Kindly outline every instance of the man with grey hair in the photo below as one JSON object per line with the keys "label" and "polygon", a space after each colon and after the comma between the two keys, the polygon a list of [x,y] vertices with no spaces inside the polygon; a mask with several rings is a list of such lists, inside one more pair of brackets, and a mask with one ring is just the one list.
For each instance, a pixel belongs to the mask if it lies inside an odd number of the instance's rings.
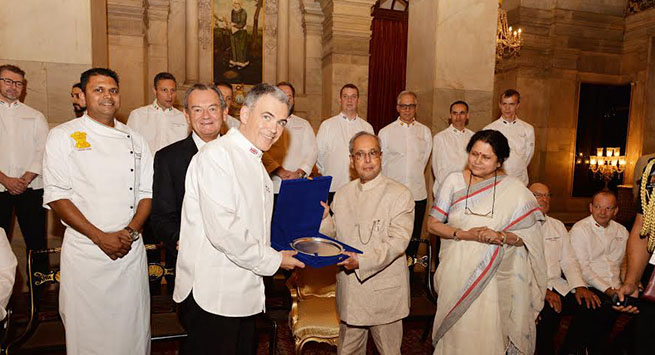
{"label": "man with grey hair", "polygon": [[359,132],[352,137],[349,145],[351,166],[357,173],[358,179],[351,181],[337,190],[330,208],[334,211],[331,217],[327,204],[322,203],[325,208],[320,231],[360,250],[362,254],[345,252],[348,258],[338,264],[344,268],[337,274],[337,301],[340,323],[338,354],[362,354],[366,352],[366,344],[369,330],[380,354],[400,354],[402,338],[402,319],[408,315],[410,302],[409,275],[405,255],[412,231],[414,216],[414,200],[410,191],[404,185],[382,175],[382,154],[379,137],[367,132]]}
{"label": "man with grey hair", "polygon": [[[403,91],[398,95],[396,108],[399,114],[398,119],[383,128],[379,132],[382,150],[385,154],[385,159],[382,160],[382,172],[384,176],[391,178],[403,184],[411,191],[415,204],[415,211],[414,228],[412,234],[412,239],[420,239],[427,202],[427,192],[424,173],[430,156],[432,144],[432,135],[430,129],[416,120],[417,97],[413,91]],[[413,254],[414,250],[409,250],[407,254]]]}
{"label": "man with grey hair", "polygon": [[207,143],[192,159],[186,176],[175,287],[173,299],[180,304],[180,319],[188,333],[184,349],[186,354],[250,354],[256,349],[254,317],[265,309],[263,276],[271,276],[280,268],[289,270],[305,265],[293,257],[297,252],[277,251],[270,247],[270,230],[273,202],[273,185],[261,162],[261,157],[281,135],[288,118],[290,108],[287,96],[279,89],[268,84],[258,84],[250,90],[240,111],[241,125],[238,130],[232,128],[223,138]]}
{"label": "man with grey hair", "polygon": [[[227,111],[227,106],[220,92],[216,87],[203,84],[195,84],[186,91],[184,99],[184,114],[187,124],[192,128],[192,132],[187,138],[174,143],[163,148],[156,153],[154,159],[153,204],[151,216],[152,226],[156,238],[166,246],[166,267],[175,267],[177,256],[177,243],[179,239],[182,208],[182,204],[185,192],[185,177],[190,161],[202,146],[218,137]],[[172,292],[175,279],[171,276],[168,280],[168,290]]]}

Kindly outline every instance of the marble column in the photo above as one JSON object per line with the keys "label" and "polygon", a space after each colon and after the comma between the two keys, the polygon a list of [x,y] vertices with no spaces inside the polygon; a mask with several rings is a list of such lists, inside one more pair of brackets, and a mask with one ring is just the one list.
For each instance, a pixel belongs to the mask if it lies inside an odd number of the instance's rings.
{"label": "marble column", "polygon": [[[147,12],[148,26],[147,34],[148,42],[148,74],[146,78],[147,86],[151,86],[152,81],[155,75],[160,72],[168,71],[168,28],[169,0],[149,0]],[[154,96],[152,90],[147,90],[149,101],[154,101]]]}
{"label": "marble column", "polygon": [[296,106],[307,113],[306,117],[310,122],[316,131],[320,125],[322,117],[322,62],[323,50],[322,43],[323,25],[324,17],[318,0],[302,0],[301,4],[301,11],[303,18],[303,27],[305,46],[305,72],[303,89],[305,97],[297,97],[296,102]]}
{"label": "marble column", "polygon": [[436,132],[447,126],[449,104],[457,100],[466,100],[471,108],[470,128],[474,130],[479,129],[491,121],[494,84],[495,50],[495,40],[497,21],[497,1],[459,0],[412,0],[409,9],[408,48],[406,88],[416,92],[419,98],[418,117]]}
{"label": "marble column", "polygon": [[289,81],[289,0],[278,0],[277,19],[278,20],[277,27],[277,76],[276,74],[277,81]]}
{"label": "marble column", "polygon": [[186,44],[186,58],[185,62],[186,72],[185,84],[191,84],[197,82],[199,78],[198,65],[199,56],[198,25],[198,0],[186,0],[186,20],[185,24]]}
{"label": "marble column", "polygon": [[[186,55],[179,49],[186,48],[186,35],[185,31],[186,15],[186,5],[185,0],[170,0],[170,8],[167,27],[168,47],[168,71],[174,75],[178,81],[179,90],[185,81],[186,75]],[[179,98],[181,93],[178,93]]]}
{"label": "marble column", "polygon": [[121,96],[121,106],[116,116],[125,123],[130,111],[144,104],[148,99],[149,85],[146,84],[147,68],[148,62],[146,56],[147,50],[146,27],[144,20],[146,8],[143,0],[109,0],[107,4],[109,67],[117,72],[120,76]]}
{"label": "marble column", "polygon": [[371,32],[371,8],[376,0],[320,0],[322,11],[325,17],[323,23],[322,92],[322,118],[327,118],[339,112],[338,96],[340,88],[347,83],[352,83],[358,86],[360,92],[359,105],[359,116],[366,118],[368,87],[369,47]]}

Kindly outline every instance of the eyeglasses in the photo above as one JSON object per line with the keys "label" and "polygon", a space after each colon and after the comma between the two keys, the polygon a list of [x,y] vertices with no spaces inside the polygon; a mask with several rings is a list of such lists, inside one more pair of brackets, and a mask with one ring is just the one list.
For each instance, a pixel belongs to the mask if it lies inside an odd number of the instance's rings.
{"label": "eyeglasses", "polygon": [[22,81],[17,81],[7,78],[0,78],[0,80],[4,81],[6,85],[12,86],[12,85],[18,88],[20,88],[24,87],[24,82]]}
{"label": "eyeglasses", "polygon": [[353,153],[352,156],[354,156],[356,160],[360,161],[366,159],[364,158],[368,156],[371,160],[378,159],[379,159],[381,155],[381,151],[376,150],[372,150],[368,152],[360,151]]}
{"label": "eyeglasses", "polygon": [[471,186],[472,176],[469,179],[468,188],[467,186],[465,205],[465,209],[464,211],[465,215],[473,215],[481,217],[493,218],[493,216],[495,205],[495,196],[497,176],[497,172],[495,170],[494,172],[493,195],[492,203],[492,207],[491,211],[488,212],[483,214],[472,211],[468,206],[468,199],[470,187]]}
{"label": "eyeglasses", "polygon": [[415,104],[398,104],[399,109],[403,110],[408,109],[415,109],[417,105]]}
{"label": "eyeglasses", "polygon": [[539,198],[550,197],[548,198],[552,197],[552,194],[548,193],[549,194],[539,193],[533,193],[534,197],[538,199]]}

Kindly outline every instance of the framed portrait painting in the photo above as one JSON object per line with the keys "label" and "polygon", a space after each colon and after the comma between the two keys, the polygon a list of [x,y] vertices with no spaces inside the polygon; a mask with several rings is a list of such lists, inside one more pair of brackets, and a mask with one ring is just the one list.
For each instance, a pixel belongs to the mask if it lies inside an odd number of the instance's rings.
{"label": "framed portrait painting", "polygon": [[214,82],[228,82],[234,84],[252,85],[262,82],[263,64],[264,5],[264,0],[213,0],[213,17],[212,21],[213,37],[213,68]]}

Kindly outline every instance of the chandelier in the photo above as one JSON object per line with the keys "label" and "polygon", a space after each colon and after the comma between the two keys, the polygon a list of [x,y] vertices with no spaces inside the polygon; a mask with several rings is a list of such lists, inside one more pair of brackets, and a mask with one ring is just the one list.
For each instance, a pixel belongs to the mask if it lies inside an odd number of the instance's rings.
{"label": "chandelier", "polygon": [[[589,157],[589,169],[595,174],[599,174],[604,178],[606,186],[615,174],[620,174],[624,172],[626,167],[626,161],[625,156],[620,156],[620,147],[609,147],[607,148],[597,148],[597,154]],[[606,153],[604,156],[604,149]]]}
{"label": "chandelier", "polygon": [[522,46],[521,29],[513,30],[511,26],[508,26],[507,14],[505,10],[501,8],[502,0],[499,0],[496,45],[496,59],[499,60],[505,59],[519,54],[519,52]]}

